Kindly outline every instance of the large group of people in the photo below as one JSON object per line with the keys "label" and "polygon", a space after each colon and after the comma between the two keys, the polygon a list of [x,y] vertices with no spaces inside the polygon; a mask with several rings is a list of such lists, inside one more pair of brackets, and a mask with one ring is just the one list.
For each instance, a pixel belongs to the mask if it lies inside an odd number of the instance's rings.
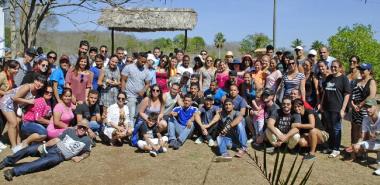
{"label": "large group of people", "polygon": [[[265,53],[254,56],[247,54],[240,59],[234,56],[233,51],[227,51],[223,59],[216,59],[203,49],[193,59],[183,51],[178,49],[166,56],[158,47],[149,52],[128,54],[122,46],[117,48],[115,54],[108,55],[108,46],[93,47],[85,40],[80,42],[77,55],[68,56],[63,54],[58,58],[57,52],[38,53],[32,48],[25,50],[24,57],[7,60],[0,74],[0,91],[1,125],[7,124],[6,135],[13,154],[0,161],[0,169],[13,166],[21,159],[28,156],[41,156],[37,160],[19,165],[4,171],[4,177],[8,180],[12,180],[14,176],[18,176],[52,167],[66,160],[80,161],[89,156],[92,147],[100,142],[111,147],[127,144],[156,157],[168,151],[168,147],[179,150],[189,138],[197,144],[207,143],[211,147],[217,147],[216,161],[220,162],[233,160],[228,149],[236,148],[235,157],[242,158],[251,144],[256,149],[273,150],[288,148],[292,151],[298,148],[305,152],[304,160],[315,160],[317,149],[334,159],[341,153],[342,119],[351,120],[351,145],[344,149],[353,160],[364,157],[368,151],[380,152],[380,120],[376,97],[376,82],[373,78],[373,69],[371,64],[360,61],[359,56],[352,56],[349,60],[349,70],[344,70],[344,59],[339,60],[329,55],[329,48],[323,47],[318,51],[310,50],[306,56],[302,46],[297,46],[294,52],[286,51],[276,51],[271,45],[267,46]],[[0,152],[8,146],[0,142]],[[374,172],[380,176],[380,168]]]}

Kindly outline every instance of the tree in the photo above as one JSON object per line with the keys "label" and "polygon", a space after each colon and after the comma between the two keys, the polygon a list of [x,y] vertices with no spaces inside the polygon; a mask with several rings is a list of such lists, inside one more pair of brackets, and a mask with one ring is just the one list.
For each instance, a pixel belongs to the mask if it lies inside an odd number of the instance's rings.
{"label": "tree", "polygon": [[152,42],[153,47],[159,47],[161,50],[166,51],[172,51],[173,48],[172,47],[173,43],[171,39],[169,38],[168,38],[160,37],[162,38],[154,39]]}
{"label": "tree", "polygon": [[219,32],[215,35],[214,41],[214,45],[218,50],[218,58],[221,58],[221,50],[224,46],[225,41],[226,43],[226,38],[225,40],[223,33]]}
{"label": "tree", "polygon": [[206,47],[206,44],[203,38],[201,37],[198,36],[191,38],[189,42],[190,43],[189,47],[189,51],[196,52],[198,52]]}
{"label": "tree", "polygon": [[302,46],[303,42],[303,41],[297,38],[290,43],[292,43],[291,47],[294,48],[296,48],[298,46]]}
{"label": "tree", "polygon": [[[355,24],[351,27],[342,27],[338,28],[338,32],[334,35],[329,38],[328,42],[331,49],[331,55],[344,62],[347,67],[348,65],[348,60],[352,55],[356,55],[360,57],[363,62],[372,64],[374,68],[373,71],[380,71],[380,65],[378,65],[380,62],[380,44],[374,37],[374,32],[370,25]],[[377,82],[380,79],[380,73],[375,73]]]}
{"label": "tree", "polygon": [[313,43],[312,41],[311,48],[312,49],[319,51],[319,49],[325,46],[321,41],[317,40],[316,39]]}
{"label": "tree", "polygon": [[[19,27],[18,30],[21,42],[24,50],[36,44],[37,35],[42,23],[47,17],[55,15],[68,19],[72,24],[78,24],[75,20],[71,19],[68,15],[73,12],[86,10],[91,11],[100,11],[103,5],[115,7],[123,5],[133,0],[96,0],[98,1],[90,0],[79,0],[75,1],[69,0],[16,0],[10,0],[9,3],[10,9],[11,25],[11,33],[13,33],[15,29],[12,28],[16,25]],[[12,50],[16,50],[16,46],[12,44]],[[12,43],[16,40],[12,37]],[[16,18],[17,15],[19,19]]]}
{"label": "tree", "polygon": [[176,49],[177,48],[183,48],[184,46],[185,35],[183,34],[180,34],[176,35],[173,39],[173,43]]}
{"label": "tree", "polygon": [[253,53],[253,51],[259,48],[263,48],[270,44],[271,42],[270,38],[264,34],[262,33],[257,33],[253,35],[248,35],[241,41],[239,50],[242,54],[249,53]]}

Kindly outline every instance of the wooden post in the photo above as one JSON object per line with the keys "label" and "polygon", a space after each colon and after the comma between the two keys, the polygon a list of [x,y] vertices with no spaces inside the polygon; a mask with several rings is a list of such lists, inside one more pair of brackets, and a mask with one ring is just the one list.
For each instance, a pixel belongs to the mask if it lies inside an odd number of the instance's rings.
{"label": "wooden post", "polygon": [[183,47],[184,53],[186,51],[187,47],[187,30],[185,30],[185,34],[184,43],[184,49]]}
{"label": "wooden post", "polygon": [[115,54],[114,53],[114,28],[111,28],[111,42],[112,44],[111,49],[112,47],[111,51],[112,51],[111,55]]}

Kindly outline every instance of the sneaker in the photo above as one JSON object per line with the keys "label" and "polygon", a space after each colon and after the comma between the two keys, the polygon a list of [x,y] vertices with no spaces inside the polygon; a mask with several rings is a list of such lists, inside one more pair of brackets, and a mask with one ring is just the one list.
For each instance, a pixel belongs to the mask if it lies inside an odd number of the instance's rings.
{"label": "sneaker", "polygon": [[8,181],[12,181],[13,179],[13,173],[11,169],[8,169],[3,172],[4,178]]}
{"label": "sneaker", "polygon": [[169,147],[173,148],[174,144],[175,146],[176,141],[177,140],[173,139],[168,142],[169,146]]}
{"label": "sneaker", "polygon": [[198,137],[195,141],[196,144],[202,144],[203,142],[203,138],[202,137]]}
{"label": "sneaker", "polygon": [[11,149],[13,153],[14,154],[21,150],[22,149],[22,145],[20,144],[16,145],[15,147],[11,148]]}
{"label": "sneaker", "polygon": [[220,156],[218,156],[216,157],[215,162],[227,162],[232,161],[232,157],[227,153],[228,154],[224,154]]}
{"label": "sneaker", "polygon": [[0,163],[0,170],[4,169],[4,168],[8,166],[2,161]]}
{"label": "sneaker", "polygon": [[181,147],[182,143],[178,140],[176,140],[174,145],[173,148],[175,150],[177,150]]}
{"label": "sneaker", "polygon": [[265,147],[266,153],[270,153],[270,154],[275,152],[275,147],[267,147],[266,149]]}
{"label": "sneaker", "polygon": [[374,174],[380,176],[380,168],[378,168],[378,169],[374,171]]}
{"label": "sneaker", "polygon": [[167,148],[165,147],[160,147],[160,149],[156,152],[161,153],[166,153],[167,152]]}
{"label": "sneaker", "polygon": [[246,152],[246,149],[238,149],[238,152],[236,153],[235,154],[236,157],[241,158],[243,157]]}
{"label": "sneaker", "polygon": [[333,150],[332,153],[327,157],[331,158],[335,158],[340,155],[340,151],[338,150]]}
{"label": "sneaker", "polygon": [[304,156],[303,159],[304,160],[315,160],[316,158],[316,156],[311,154],[308,154]]}
{"label": "sneaker", "polygon": [[156,157],[158,155],[156,151],[154,150],[152,150],[149,152],[152,157]]}
{"label": "sneaker", "polygon": [[252,138],[248,140],[247,141],[247,145],[251,144],[254,140]]}
{"label": "sneaker", "polygon": [[208,144],[209,147],[211,147],[215,146],[215,141],[213,139],[209,139]]}
{"label": "sneaker", "polygon": [[0,150],[3,150],[7,148],[7,146],[0,141]]}

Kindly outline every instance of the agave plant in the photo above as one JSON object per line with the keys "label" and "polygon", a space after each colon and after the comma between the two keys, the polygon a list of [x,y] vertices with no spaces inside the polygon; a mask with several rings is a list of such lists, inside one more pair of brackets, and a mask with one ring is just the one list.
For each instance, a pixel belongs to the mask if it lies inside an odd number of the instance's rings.
{"label": "agave plant", "polygon": [[[303,178],[298,176],[303,165],[303,160],[300,161],[302,162],[298,165],[297,170],[293,176],[292,177],[293,172],[296,167],[296,163],[298,159],[299,155],[297,154],[287,175],[286,174],[286,179],[281,178],[281,177],[283,170],[286,154],[287,152],[285,151],[280,154],[281,152],[277,151],[274,166],[272,171],[269,171],[267,167],[267,153],[265,149],[264,150],[263,160],[261,163],[259,160],[256,151],[254,151],[254,157],[250,154],[248,154],[249,158],[253,161],[253,165],[260,171],[263,177],[267,180],[269,184],[274,185],[286,185],[290,184],[291,185],[295,184],[298,178],[302,178],[301,182],[298,184],[302,185],[306,184],[312,172],[312,167],[313,169],[314,162],[311,164],[308,170],[304,175]],[[279,159],[281,154],[281,162]]]}

